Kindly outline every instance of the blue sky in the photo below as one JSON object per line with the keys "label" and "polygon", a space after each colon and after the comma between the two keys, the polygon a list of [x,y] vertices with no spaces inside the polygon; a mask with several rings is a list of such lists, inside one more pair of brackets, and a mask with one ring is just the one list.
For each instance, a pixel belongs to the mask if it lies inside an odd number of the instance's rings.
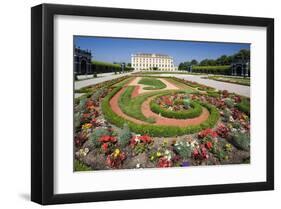
{"label": "blue sky", "polygon": [[223,43],[211,42],[185,41],[163,40],[136,39],[120,38],[98,37],[74,36],[74,43],[76,47],[80,47],[82,49],[87,49],[92,51],[93,60],[96,60],[108,62],[131,62],[131,54],[138,53],[153,53],[166,54],[174,58],[174,62],[177,66],[180,62],[189,61],[195,59],[199,61],[203,59],[215,59],[222,55],[231,55],[237,52],[241,49],[250,49],[250,44],[238,43]]}

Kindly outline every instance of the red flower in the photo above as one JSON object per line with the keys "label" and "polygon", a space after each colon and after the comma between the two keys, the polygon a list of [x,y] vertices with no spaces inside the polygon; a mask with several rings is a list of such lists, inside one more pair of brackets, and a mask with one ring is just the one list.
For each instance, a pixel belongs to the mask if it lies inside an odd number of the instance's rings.
{"label": "red flower", "polygon": [[193,151],[193,156],[194,158],[198,158],[199,154],[198,150],[195,148]]}
{"label": "red flower", "polygon": [[211,129],[209,128],[204,130],[203,129],[200,133],[199,131],[198,137],[201,138],[201,139],[207,137],[205,136],[210,136],[214,138],[215,137],[217,137],[217,133]]}
{"label": "red flower", "polygon": [[201,148],[201,154],[204,159],[207,159],[209,157],[208,154],[207,150],[203,145]]}
{"label": "red flower", "polygon": [[219,136],[223,138],[227,138],[229,133],[229,129],[223,124],[221,124],[217,127],[216,132]]}
{"label": "red flower", "polygon": [[142,135],[144,136],[139,136],[140,141],[144,143],[150,143],[152,141],[150,136],[146,135]]}
{"label": "red flower", "polygon": [[172,165],[172,161],[169,160],[163,157],[161,158],[160,158],[158,162],[157,167],[162,167],[160,168],[167,167],[171,167]]}
{"label": "red flower", "polygon": [[213,146],[212,142],[208,141],[207,141],[205,145],[207,149],[209,149],[210,150]]}
{"label": "red flower", "polygon": [[130,145],[134,147],[138,142],[148,144],[152,142],[152,141],[151,137],[147,135],[142,135],[144,136],[133,136],[130,141]]}
{"label": "red flower", "polygon": [[105,136],[101,136],[101,138],[99,140],[100,142],[105,143],[110,142],[115,143],[117,141],[115,137],[107,135],[103,135]]}
{"label": "red flower", "polygon": [[103,143],[105,144],[101,144],[103,145],[101,146],[104,152],[107,152],[108,150],[108,143]]}
{"label": "red flower", "polygon": [[126,156],[124,152],[121,152],[116,158],[114,155],[114,153],[111,154],[107,156],[106,161],[107,165],[111,167],[112,168],[120,168],[122,164],[122,163],[126,158]]}

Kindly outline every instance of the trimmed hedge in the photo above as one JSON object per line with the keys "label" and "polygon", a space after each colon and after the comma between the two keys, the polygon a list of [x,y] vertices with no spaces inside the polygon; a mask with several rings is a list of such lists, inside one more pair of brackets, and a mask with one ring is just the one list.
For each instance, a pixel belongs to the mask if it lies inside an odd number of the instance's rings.
{"label": "trimmed hedge", "polygon": [[117,115],[111,108],[110,103],[110,99],[123,87],[116,87],[103,99],[101,107],[102,107],[102,111],[106,120],[111,123],[121,128],[122,128],[125,123],[127,123],[131,131],[140,134],[147,134],[151,136],[167,137],[178,136],[195,133],[207,128],[211,128],[215,126],[220,116],[218,110],[214,106],[209,104],[201,103],[201,105],[205,107],[209,110],[210,114],[207,120],[203,122],[199,125],[193,125],[184,127],[170,126],[164,126],[145,124],[137,124],[131,121],[125,119]]}
{"label": "trimmed hedge", "polygon": [[230,65],[226,65],[222,66],[193,66],[192,68],[192,72],[201,73],[219,74],[227,75],[231,74],[231,69]]}
{"label": "trimmed hedge", "polygon": [[[91,69],[92,73],[100,73],[117,72],[121,72],[122,70],[122,66],[121,68],[120,64],[116,64],[104,62],[98,61],[92,61],[91,65]],[[133,71],[133,68],[126,66],[124,70],[125,71]]]}
{"label": "trimmed hedge", "polygon": [[194,118],[198,116],[202,113],[202,108],[200,104],[191,100],[190,105],[192,108],[188,110],[174,111],[163,108],[156,103],[154,98],[150,103],[150,107],[153,112],[159,114],[164,117],[171,118],[181,119]]}

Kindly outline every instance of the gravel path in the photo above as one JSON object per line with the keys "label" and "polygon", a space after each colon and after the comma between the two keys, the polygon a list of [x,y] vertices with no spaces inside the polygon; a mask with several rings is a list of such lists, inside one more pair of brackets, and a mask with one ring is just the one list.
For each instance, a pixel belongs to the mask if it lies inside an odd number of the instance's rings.
{"label": "gravel path", "polygon": [[108,73],[98,74],[98,76],[97,78],[87,79],[79,81],[75,81],[75,85],[74,85],[75,90],[88,86],[92,85],[106,81],[121,77],[132,74],[131,73],[132,72],[120,74],[115,75],[114,73]]}
{"label": "gravel path", "polygon": [[208,86],[213,87],[219,90],[226,90],[230,92],[233,92],[240,95],[250,97],[250,86],[246,86],[242,85],[229,83],[218,81],[213,80],[209,79],[204,79],[201,77],[206,77],[206,75],[193,75],[175,74],[151,74],[151,76],[156,76],[167,77],[172,76],[183,79],[200,83]]}

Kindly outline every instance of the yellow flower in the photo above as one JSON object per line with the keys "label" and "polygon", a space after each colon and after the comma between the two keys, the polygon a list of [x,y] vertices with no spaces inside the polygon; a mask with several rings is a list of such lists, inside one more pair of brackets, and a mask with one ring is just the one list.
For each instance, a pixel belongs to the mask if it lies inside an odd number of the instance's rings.
{"label": "yellow flower", "polygon": [[92,124],[91,123],[87,123],[83,125],[82,126],[83,131],[84,130],[88,129],[92,127]]}
{"label": "yellow flower", "polygon": [[120,153],[120,149],[116,148],[118,149],[115,149],[114,153],[114,157],[117,157]]}
{"label": "yellow flower", "polygon": [[232,151],[232,145],[228,143],[225,145],[226,152],[227,151]]}
{"label": "yellow flower", "polygon": [[162,155],[161,152],[158,151],[156,154],[157,157],[160,157]]}

